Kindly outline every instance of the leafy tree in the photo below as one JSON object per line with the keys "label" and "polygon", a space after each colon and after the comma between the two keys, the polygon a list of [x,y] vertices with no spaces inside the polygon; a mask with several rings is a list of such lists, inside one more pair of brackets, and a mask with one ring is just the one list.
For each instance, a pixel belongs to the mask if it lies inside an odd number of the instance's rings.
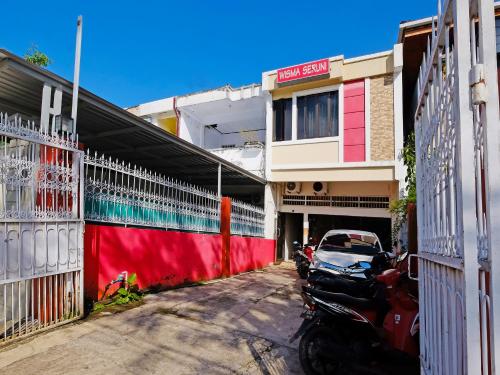
{"label": "leafy tree", "polygon": [[44,53],[40,51],[36,45],[32,45],[25,54],[24,57],[25,60],[35,65],[41,66],[42,67],[46,67],[52,63],[52,60]]}
{"label": "leafy tree", "polygon": [[393,241],[397,240],[402,226],[407,221],[407,208],[409,203],[416,203],[416,167],[415,144],[415,133],[410,133],[402,150],[402,156],[407,172],[405,180],[406,182],[406,192],[405,196],[397,200],[391,201],[389,210],[395,217],[392,230],[393,237]]}

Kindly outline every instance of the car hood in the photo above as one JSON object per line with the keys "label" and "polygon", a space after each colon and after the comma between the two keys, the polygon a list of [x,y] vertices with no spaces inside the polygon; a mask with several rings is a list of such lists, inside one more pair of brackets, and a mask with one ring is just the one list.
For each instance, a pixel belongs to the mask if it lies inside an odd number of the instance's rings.
{"label": "car hood", "polygon": [[332,251],[327,251],[319,250],[315,252],[315,256],[322,262],[330,263],[330,264],[342,267],[348,267],[357,262],[361,262],[362,261],[367,262],[371,262],[373,255],[362,255],[347,253],[338,252]]}

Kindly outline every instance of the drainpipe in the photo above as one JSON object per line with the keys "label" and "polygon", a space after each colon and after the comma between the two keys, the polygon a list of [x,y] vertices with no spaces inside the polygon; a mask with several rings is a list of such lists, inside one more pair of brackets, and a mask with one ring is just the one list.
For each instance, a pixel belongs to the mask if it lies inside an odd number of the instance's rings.
{"label": "drainpipe", "polygon": [[179,136],[180,120],[180,115],[179,111],[177,107],[177,97],[174,97],[173,100],[173,109],[176,116],[177,125],[176,128],[176,136]]}

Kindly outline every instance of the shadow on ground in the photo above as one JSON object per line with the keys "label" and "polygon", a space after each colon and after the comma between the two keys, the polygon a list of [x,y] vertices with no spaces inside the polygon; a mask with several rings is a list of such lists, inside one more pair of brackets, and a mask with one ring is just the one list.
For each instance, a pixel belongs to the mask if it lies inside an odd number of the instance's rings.
{"label": "shadow on ground", "polygon": [[0,351],[0,371],[4,374],[27,374],[36,369],[39,373],[62,374],[109,373],[134,374],[226,374],[230,373],[247,374],[301,374],[296,344],[290,345],[287,341],[301,323],[300,316],[302,305],[295,271],[290,264],[283,264],[258,272],[252,272],[229,279],[201,286],[178,289],[147,296],[142,306],[118,314],[85,321],[43,334],[12,347],[8,347]]}

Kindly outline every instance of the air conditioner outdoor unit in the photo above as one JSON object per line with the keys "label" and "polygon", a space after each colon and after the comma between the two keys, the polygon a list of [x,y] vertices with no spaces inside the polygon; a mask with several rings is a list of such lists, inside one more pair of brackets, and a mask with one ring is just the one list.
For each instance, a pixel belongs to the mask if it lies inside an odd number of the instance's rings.
{"label": "air conditioner outdoor unit", "polygon": [[326,195],[328,192],[328,184],[325,182],[314,182],[312,185],[313,191],[315,195]]}
{"label": "air conditioner outdoor unit", "polygon": [[285,188],[286,194],[299,194],[301,191],[301,183],[299,182],[287,182]]}

